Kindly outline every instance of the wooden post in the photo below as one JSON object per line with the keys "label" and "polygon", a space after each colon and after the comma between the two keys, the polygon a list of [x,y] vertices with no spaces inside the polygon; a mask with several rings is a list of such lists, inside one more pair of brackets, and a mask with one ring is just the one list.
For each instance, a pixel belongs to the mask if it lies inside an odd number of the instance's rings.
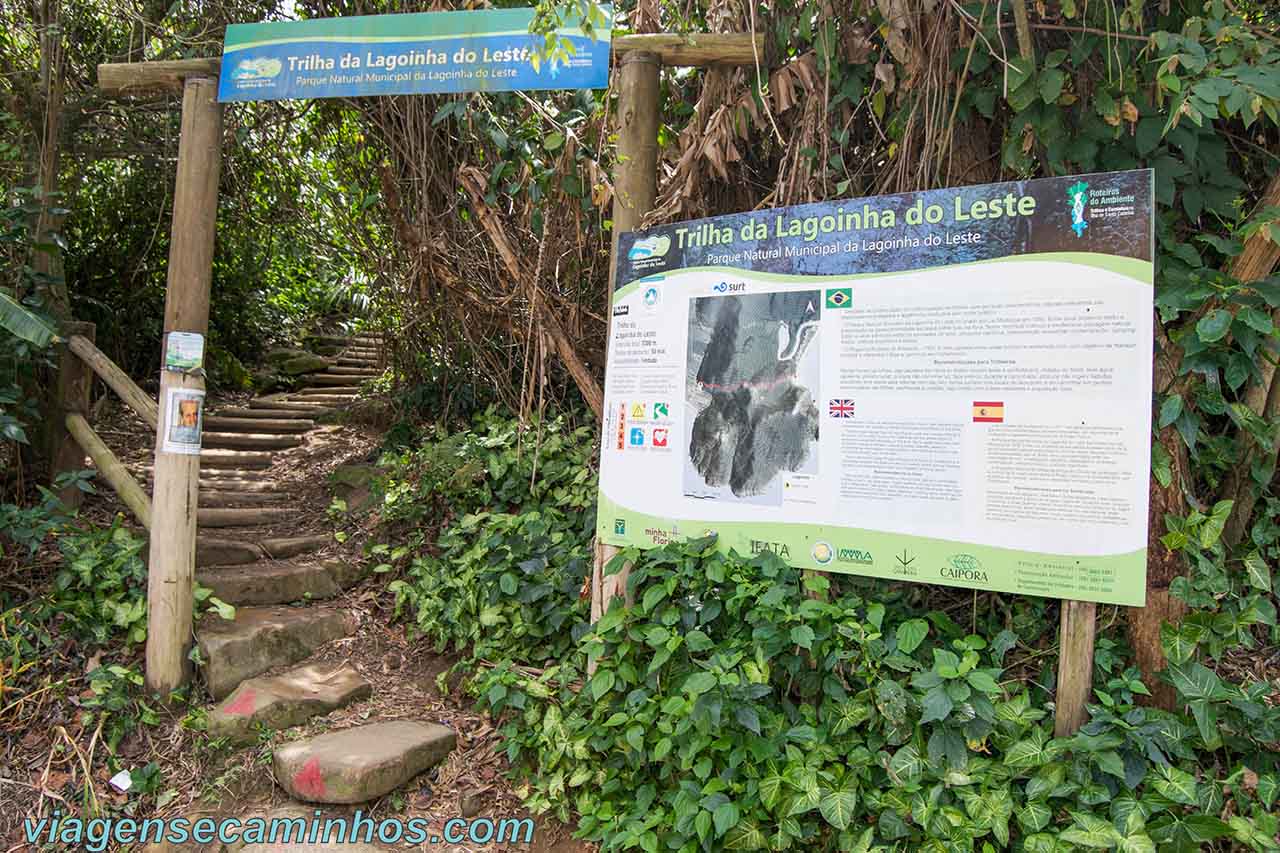
{"label": "wooden post", "polygon": [[[64,343],[59,348],[59,360],[56,389],[55,411],[49,421],[49,478],[51,487],[61,474],[83,469],[85,454],[65,427],[65,417],[70,413],[88,414],[93,374],[86,364]],[[60,334],[65,339],[74,335],[91,341],[95,334],[95,324],[79,322],[63,322]],[[83,491],[72,486],[58,491],[59,498],[71,509],[79,508],[83,499]]]}
{"label": "wooden post", "polygon": [[[618,240],[621,232],[635,230],[654,205],[657,192],[657,143],[661,62],[657,54],[639,51],[625,53],[620,61],[618,114],[619,118],[618,165],[615,177],[612,222],[613,241],[608,285],[611,294],[615,282]],[[607,609],[612,598],[626,595],[628,568],[608,577],[603,576],[604,566],[619,552],[616,547],[597,542],[592,578],[592,621],[598,620]],[[613,312],[608,312],[611,327]]]}
{"label": "wooden post", "polygon": [[1091,695],[1096,616],[1096,603],[1064,599],[1061,604],[1060,627],[1060,651],[1055,702],[1055,737],[1072,736],[1087,720],[1086,706]]}
{"label": "wooden post", "polygon": [[[155,450],[155,471],[149,558],[148,633],[146,656],[146,686],[164,696],[188,680],[188,648],[192,634],[193,594],[198,495],[199,455],[166,452],[164,448],[169,416],[166,403],[170,389],[204,390],[204,376],[161,370],[160,401]],[[192,77],[185,80],[168,272],[164,325],[165,336],[174,331],[207,334],[222,141],[222,108],[217,99],[217,80],[209,77]]]}

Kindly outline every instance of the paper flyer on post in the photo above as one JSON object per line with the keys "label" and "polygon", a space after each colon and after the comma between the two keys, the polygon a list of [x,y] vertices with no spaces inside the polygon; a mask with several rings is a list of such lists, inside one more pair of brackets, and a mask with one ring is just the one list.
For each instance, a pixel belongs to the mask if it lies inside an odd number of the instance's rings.
{"label": "paper flyer on post", "polygon": [[612,301],[598,523],[602,542],[644,548],[715,532],[721,547],[749,555],[768,550],[799,567],[934,584],[1131,605],[1144,604],[1150,452],[1154,273],[1152,172],[1145,170],[964,187],[734,214],[621,235]]}

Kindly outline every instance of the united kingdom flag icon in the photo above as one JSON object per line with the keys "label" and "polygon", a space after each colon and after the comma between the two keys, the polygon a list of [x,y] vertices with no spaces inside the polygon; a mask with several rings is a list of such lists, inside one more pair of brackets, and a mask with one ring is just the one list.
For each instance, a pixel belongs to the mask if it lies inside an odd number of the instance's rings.
{"label": "united kingdom flag icon", "polygon": [[854,418],[855,406],[853,399],[831,399],[829,405],[829,413],[831,417],[838,418]]}

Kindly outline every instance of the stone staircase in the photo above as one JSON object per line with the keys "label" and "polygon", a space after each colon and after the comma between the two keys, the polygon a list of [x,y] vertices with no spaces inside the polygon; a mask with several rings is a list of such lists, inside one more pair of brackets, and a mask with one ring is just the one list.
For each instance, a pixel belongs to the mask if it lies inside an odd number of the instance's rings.
{"label": "stone staircase", "polygon": [[[306,444],[327,429],[318,420],[341,409],[357,395],[359,385],[379,372],[380,340],[367,334],[350,338],[321,338],[336,352],[322,371],[307,375],[302,390],[258,398],[208,415],[201,462],[197,581],[237,609],[234,621],[209,613],[197,624],[196,635],[205,683],[217,705],[209,713],[210,733],[243,745],[255,741],[261,728],[282,730],[369,697],[371,684],[350,665],[306,662],[321,647],[352,635],[356,627],[351,613],[328,602],[361,580],[360,569],[347,560],[317,553],[334,543],[330,532],[274,536],[281,527],[296,534],[297,502],[288,485],[270,477],[267,469],[288,462],[275,456]],[[378,799],[444,759],[455,746],[455,732],[435,723],[398,720],[372,723],[293,742],[276,750],[273,766],[276,781],[291,797],[314,804],[354,804]]]}

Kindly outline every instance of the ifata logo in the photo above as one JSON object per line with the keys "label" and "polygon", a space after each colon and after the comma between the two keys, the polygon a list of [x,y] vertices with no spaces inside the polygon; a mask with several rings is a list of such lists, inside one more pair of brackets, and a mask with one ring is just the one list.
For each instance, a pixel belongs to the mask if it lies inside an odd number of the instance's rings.
{"label": "ifata logo", "polygon": [[952,580],[962,580],[972,582],[988,583],[988,577],[982,564],[975,556],[967,554],[956,554],[948,558],[945,565],[940,569],[940,576]]}
{"label": "ifata logo", "polygon": [[788,545],[784,543],[763,541],[759,540],[751,540],[750,545],[752,555],[757,555],[765,552],[769,552],[783,558],[790,558],[790,553]]}
{"label": "ifata logo", "polygon": [[822,541],[817,541],[813,546],[811,550],[811,555],[815,562],[821,565],[825,565],[831,562],[835,555],[835,551],[829,543]]}

